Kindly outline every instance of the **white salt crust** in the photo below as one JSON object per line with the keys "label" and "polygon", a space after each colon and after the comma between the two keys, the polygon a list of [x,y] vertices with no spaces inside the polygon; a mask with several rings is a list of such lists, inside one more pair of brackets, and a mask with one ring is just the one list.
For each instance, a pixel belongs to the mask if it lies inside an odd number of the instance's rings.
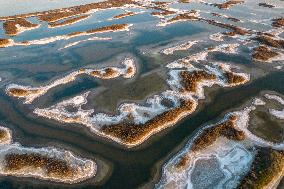
{"label": "white salt crust", "polygon": [[[248,130],[248,126],[251,112],[255,110],[257,106],[263,106],[267,103],[259,98],[255,98],[250,106],[246,107],[242,110],[229,113],[220,121],[214,124],[208,125],[199,130],[180,152],[172,158],[163,166],[162,177],[160,181],[156,186],[156,188],[194,188],[192,181],[191,175],[195,167],[195,163],[199,160],[202,160],[216,158],[219,164],[219,168],[222,172],[223,176],[221,180],[214,188],[235,188],[237,187],[242,176],[247,172],[254,158],[255,152],[253,146],[259,146],[268,147],[279,150],[284,150],[284,143],[272,143],[256,136]],[[230,115],[237,116],[237,120],[235,123],[235,128],[244,132],[246,137],[245,141],[237,141],[229,140],[223,137],[219,137],[214,143],[201,150],[193,152],[191,149],[193,142],[207,129],[215,126],[227,120]],[[188,157],[188,161],[185,166],[180,169],[176,167],[177,163],[184,157]],[[277,99],[278,103],[284,102],[283,99],[276,95],[265,94],[265,97],[269,99]],[[278,177],[268,184],[267,188],[274,186],[277,181],[282,177],[284,170],[283,173],[279,173]],[[207,180],[203,180],[203,182],[207,182]]]}
{"label": "white salt crust", "polygon": [[[204,66],[204,70],[209,73],[217,75],[217,80],[205,80],[198,83],[197,90],[196,92],[179,92],[183,87],[181,83],[179,74],[182,70],[176,70],[171,67],[169,74],[168,84],[171,90],[166,90],[159,95],[155,95],[147,99],[146,105],[142,105],[134,103],[125,103],[118,107],[118,115],[110,115],[103,113],[98,113],[93,115],[94,109],[84,110],[80,107],[87,103],[87,97],[89,93],[85,93],[76,97],[61,102],[48,108],[38,109],[40,108],[35,109],[34,113],[40,116],[66,123],[78,123],[86,126],[90,128],[90,130],[98,135],[106,137],[128,147],[132,147],[140,144],[150,137],[152,135],[163,129],[175,124],[180,119],[190,114],[195,110],[199,99],[204,99],[204,86],[210,87],[216,84],[223,87],[230,87],[242,84],[249,81],[249,75],[242,73],[234,73],[242,76],[245,78],[244,82],[236,84],[228,84],[227,80],[224,77],[224,71],[232,72],[230,66],[222,63],[215,63],[214,65],[208,66]],[[173,123],[168,123],[165,125],[161,125],[158,129],[148,133],[147,135],[137,142],[127,143],[120,140],[122,139],[109,135],[107,135],[101,132],[101,127],[119,123],[126,119],[130,114],[135,124],[143,124],[157,116],[171,109],[162,105],[161,101],[165,98],[169,99],[175,103],[173,108],[180,107],[179,100],[190,100],[194,103],[191,111],[185,112],[175,119]],[[67,112],[66,107],[71,105],[79,110],[75,112]],[[191,71],[200,70],[192,65],[190,65],[184,70],[191,72]],[[228,46],[222,45],[216,49],[228,49]],[[77,103],[77,98],[80,99],[80,103]]]}

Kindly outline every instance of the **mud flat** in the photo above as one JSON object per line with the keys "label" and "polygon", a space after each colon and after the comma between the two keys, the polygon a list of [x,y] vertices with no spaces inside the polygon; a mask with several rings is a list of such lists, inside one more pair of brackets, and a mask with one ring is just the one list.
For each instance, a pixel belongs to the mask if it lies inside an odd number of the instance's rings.
{"label": "mud flat", "polygon": [[23,86],[15,84],[11,84],[7,86],[6,91],[9,96],[11,96],[24,99],[24,103],[29,104],[33,102],[33,101],[46,93],[51,89],[60,85],[63,85],[73,81],[77,79],[79,76],[84,74],[101,79],[111,79],[116,78],[121,76],[127,79],[132,77],[135,75],[136,71],[136,66],[133,59],[127,58],[122,63],[125,67],[126,68],[106,67],[108,68],[98,69],[89,69],[83,68],[77,71],[72,72],[69,74],[61,78],[56,80],[49,84],[45,86],[36,87],[28,86]]}
{"label": "mud flat", "polygon": [[169,88],[164,78],[157,73],[154,72],[149,74],[143,75],[132,82],[128,82],[120,84],[116,84],[114,88],[112,85],[107,87],[107,89],[96,95],[89,97],[90,101],[94,100],[95,102],[96,109],[101,109],[108,112],[115,112],[118,105],[122,103],[127,99],[127,101],[138,101],[144,102],[147,97],[151,96]]}
{"label": "mud flat", "polygon": [[80,182],[95,176],[97,169],[96,163],[91,160],[85,159],[77,156],[70,152],[61,149],[57,149],[53,147],[35,148],[29,147],[29,148],[21,146],[19,143],[12,143],[11,135],[11,131],[7,128],[1,127],[1,142],[0,157],[1,161],[0,166],[0,175],[5,176],[27,177],[31,177],[43,180],[47,180],[57,182],[72,184]]}
{"label": "mud flat", "polygon": [[[155,188],[182,188],[186,186],[192,188],[206,188],[210,187],[225,188],[263,188],[276,187],[283,176],[284,172],[283,164],[284,162],[284,140],[274,143],[257,136],[253,133],[249,131],[251,115],[258,107],[266,107],[267,104],[272,102],[265,97],[270,93],[266,93],[260,97],[255,98],[251,101],[241,110],[230,112],[220,121],[214,124],[207,125],[200,129],[181,151],[166,163],[163,168],[163,173],[160,181]],[[284,103],[273,102],[273,105],[282,106],[282,108]],[[282,99],[278,96],[274,95],[273,98]]]}
{"label": "mud flat", "polygon": [[[88,92],[70,99],[63,101],[48,108],[39,109],[35,109],[34,113],[39,116],[65,123],[77,123],[89,127],[91,131],[98,135],[105,137],[129,148],[136,146],[146,141],[149,137],[162,130],[175,124],[181,119],[195,111],[199,99],[204,99],[204,87],[210,87],[214,85],[218,85],[224,87],[231,87],[241,85],[249,81],[249,75],[242,73],[238,73],[232,72],[230,65],[220,64],[214,64],[210,66],[205,66],[203,71],[188,63],[186,69],[182,70],[176,70],[177,65],[171,67],[168,74],[169,78],[167,81],[170,89],[153,96],[147,98],[145,104],[129,103],[124,103],[119,106],[117,110],[118,113],[114,115],[103,113],[94,113],[95,109],[90,109],[86,110],[82,109],[83,105],[88,103],[87,98],[89,94]],[[233,50],[224,46],[216,47],[215,51],[223,49]],[[78,111],[69,112],[67,107],[72,107]]]}

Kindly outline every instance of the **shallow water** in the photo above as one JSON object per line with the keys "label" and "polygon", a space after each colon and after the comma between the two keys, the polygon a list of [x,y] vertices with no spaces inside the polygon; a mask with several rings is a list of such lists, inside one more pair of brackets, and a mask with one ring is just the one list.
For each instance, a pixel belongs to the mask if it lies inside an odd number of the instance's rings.
{"label": "shallow water", "polygon": [[[165,82],[169,78],[167,64],[186,56],[190,56],[216,44],[237,42],[234,38],[224,42],[208,41],[209,34],[226,31],[221,28],[197,21],[190,21],[171,24],[165,27],[157,27],[159,19],[151,16],[148,10],[135,16],[116,20],[107,20],[113,16],[122,13],[122,10],[109,10],[96,12],[88,19],[73,25],[52,29],[48,28],[45,22],[40,28],[22,33],[12,38],[16,41],[32,40],[66,34],[119,23],[130,23],[134,24],[130,31],[100,34],[96,36],[113,37],[108,41],[87,41],[66,49],[60,49],[69,43],[88,38],[88,36],[83,36],[68,40],[61,40],[44,45],[25,46],[0,48],[0,76],[2,80],[0,84],[0,124],[13,129],[13,139],[25,146],[39,147],[44,146],[54,146],[67,149],[83,157],[98,160],[99,164],[107,167],[102,183],[98,181],[96,176],[81,183],[70,185],[51,182],[30,178],[0,177],[0,188],[8,189],[17,188],[134,188],[142,186],[153,188],[159,181],[162,165],[175,155],[199,129],[201,125],[217,120],[230,110],[239,107],[248,100],[256,96],[263,91],[274,91],[284,95],[284,74],[283,69],[277,70],[275,66],[282,65],[284,61],[269,64],[263,63],[256,63],[251,60],[251,54],[250,45],[241,44],[237,54],[228,54],[224,52],[216,52],[210,53],[207,60],[203,60],[195,64],[197,68],[217,61],[240,67],[241,72],[248,73],[252,76],[249,83],[235,87],[224,88],[219,86],[205,87],[206,99],[200,101],[196,111],[180,121],[175,125],[151,137],[140,146],[128,149],[109,139],[94,134],[82,124],[69,123],[60,123],[54,120],[40,117],[33,113],[35,108],[46,108],[86,92],[91,91],[87,104],[82,107],[88,109],[94,108],[95,112],[108,112],[115,113],[118,106],[126,102],[136,102],[143,105],[147,97],[157,94],[169,88]],[[23,104],[22,100],[6,95],[5,90],[7,85],[13,83],[21,85],[35,87],[48,85],[52,82],[74,71],[84,68],[98,69],[110,66],[121,67],[120,62],[126,57],[133,57],[137,66],[137,73],[132,79],[118,78],[110,80],[104,80],[87,76],[79,76],[76,80],[64,85],[57,86],[38,98],[31,104]],[[1,16],[44,10],[94,2],[90,0],[77,2],[54,1],[40,2],[21,2],[15,0],[8,3],[0,2]],[[194,9],[218,12],[226,14],[230,11],[230,15],[246,20],[245,23],[235,23],[235,25],[251,29],[268,30],[273,28],[269,25],[251,24],[247,19],[251,12],[258,12],[265,8],[257,8],[250,0],[249,6],[241,5],[231,10],[220,10],[215,7],[198,3],[176,5],[172,6],[187,10]],[[205,41],[188,50],[177,52],[170,56],[161,54],[160,50],[173,44],[196,39]],[[260,17],[266,19],[279,14],[280,9],[275,9]],[[233,23],[222,18],[215,18],[224,22]],[[8,37],[2,32],[0,38]],[[244,9],[248,10],[244,16],[242,13]],[[210,18],[207,13],[202,12],[201,16],[206,15]],[[28,3],[34,4],[32,8]]]}

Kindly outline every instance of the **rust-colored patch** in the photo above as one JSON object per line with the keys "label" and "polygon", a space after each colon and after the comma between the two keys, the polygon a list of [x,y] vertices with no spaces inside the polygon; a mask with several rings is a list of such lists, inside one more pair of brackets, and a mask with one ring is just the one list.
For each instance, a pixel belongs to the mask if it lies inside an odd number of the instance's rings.
{"label": "rust-colored patch", "polygon": [[5,169],[9,171],[17,171],[24,168],[29,167],[38,168],[38,167],[42,168],[46,171],[48,175],[51,175],[59,177],[72,177],[75,173],[76,172],[73,168],[69,166],[67,162],[59,159],[48,157],[42,155],[37,153],[25,154],[20,154],[13,153],[5,155]]}
{"label": "rust-colored patch", "polygon": [[240,141],[245,139],[245,133],[242,131],[237,130],[235,127],[235,122],[237,119],[237,117],[235,116],[230,116],[227,120],[215,126],[205,129],[201,135],[196,139],[192,145],[192,151],[197,151],[201,150],[205,148],[213,143],[221,136],[225,137],[230,140],[235,140]]}
{"label": "rust-colored patch", "polygon": [[273,21],[272,24],[274,27],[283,27],[284,25],[284,18],[279,18],[271,20]]}
{"label": "rust-colored patch", "polygon": [[180,74],[182,80],[181,82],[184,89],[184,90],[192,92],[196,92],[197,90],[198,83],[204,80],[214,80],[216,79],[216,75],[207,73],[206,71],[196,71],[190,72],[186,71],[182,71]]}
{"label": "rust-colored patch", "polygon": [[126,13],[125,13],[114,16],[115,19],[119,19],[131,16],[135,15],[135,13],[133,12],[128,12]]}
{"label": "rust-colored patch", "polygon": [[185,14],[179,14],[168,21],[168,22],[172,22],[182,20],[199,20],[199,18],[189,13],[190,14],[186,13],[183,13]]}
{"label": "rust-colored patch", "polygon": [[253,39],[261,43],[272,47],[279,48],[284,48],[284,40],[273,39],[271,36],[267,35],[260,35],[256,37]]}
{"label": "rust-colored patch", "polygon": [[28,96],[28,95],[37,93],[39,90],[34,90],[36,89],[31,90],[16,88],[10,88],[8,91],[8,93],[12,96],[21,97]]}
{"label": "rust-colored patch", "polygon": [[8,39],[0,39],[0,48],[3,48],[10,44],[10,40]]}
{"label": "rust-colored patch", "polygon": [[245,82],[245,78],[242,76],[236,74],[232,72],[227,72],[229,71],[225,72],[225,75],[227,79],[229,84],[238,84],[243,83]]}
{"label": "rust-colored patch", "polygon": [[108,135],[110,135],[120,139],[124,142],[131,143],[139,142],[140,140],[148,134],[159,128],[161,128],[166,124],[174,121],[181,115],[185,112],[192,111],[193,106],[193,102],[191,101],[181,101],[181,105],[178,107],[174,109],[170,110],[155,117],[144,124],[134,124],[132,120],[132,116],[129,116],[129,118],[123,122],[118,124],[113,125],[105,126],[102,127],[102,132]]}
{"label": "rust-colored patch", "polygon": [[30,22],[25,19],[21,18],[19,18],[12,20],[8,20],[3,23],[3,27],[5,31],[6,34],[9,35],[17,35],[19,31],[17,27],[17,25],[21,27],[30,28],[32,28],[38,26],[38,24],[34,24]]}
{"label": "rust-colored patch", "polygon": [[188,155],[184,155],[177,163],[175,166],[177,169],[182,169],[186,167],[189,163],[190,161],[190,157]]}
{"label": "rust-colored patch", "polygon": [[271,50],[265,46],[260,46],[256,48],[254,48],[253,59],[263,61],[268,61],[270,59],[275,57],[279,55],[280,54],[276,52]]}

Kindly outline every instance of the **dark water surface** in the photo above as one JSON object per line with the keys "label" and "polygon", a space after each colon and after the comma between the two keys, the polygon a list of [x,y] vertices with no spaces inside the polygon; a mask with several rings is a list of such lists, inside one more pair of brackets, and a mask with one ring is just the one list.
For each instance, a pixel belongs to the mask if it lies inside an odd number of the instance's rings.
{"label": "dark water surface", "polygon": [[[28,145],[37,144],[38,146],[43,145],[48,141],[63,146],[68,146],[72,149],[79,150],[81,155],[85,154],[103,157],[113,163],[113,173],[107,182],[102,186],[95,186],[87,184],[74,186],[76,188],[135,188],[151,180],[153,174],[161,170],[156,170],[156,163],[172,154],[176,147],[183,143],[199,126],[205,123],[216,119],[229,109],[240,105],[247,100],[255,96],[263,90],[272,90],[284,94],[284,72],[276,72],[255,81],[247,85],[241,87],[230,89],[220,89],[214,96],[211,102],[206,104],[196,115],[187,118],[183,120],[169,132],[165,132],[152,140],[142,149],[130,150],[123,149],[97,138],[91,136],[87,136],[81,131],[74,132],[76,126],[59,127],[48,123],[38,118],[34,119],[24,113],[18,105],[8,99],[5,95],[1,95],[0,100],[0,104],[1,108],[0,113],[1,122],[11,125],[15,130],[15,140],[19,139],[23,145]],[[14,181],[11,178],[3,179],[0,184],[1,188],[43,188],[43,185],[35,185],[29,181]],[[64,187],[56,185],[50,184],[44,188],[53,188]]]}
{"label": "dark water surface", "polygon": [[[189,55],[188,51],[178,52],[173,55],[168,56],[157,53],[155,47],[165,47],[175,41],[181,41],[194,40],[196,36],[207,39],[210,34],[226,30],[200,22],[186,22],[170,25],[166,27],[156,27],[158,19],[151,16],[149,12],[121,20],[105,20],[121,11],[115,10],[109,10],[95,14],[85,23],[52,30],[45,26],[36,31],[25,32],[13,38],[17,40],[29,40],[58,35],[100,27],[117,23],[136,23],[135,28],[128,33],[114,34],[113,40],[105,42],[101,41],[87,42],[70,49],[58,50],[68,43],[64,40],[41,46],[19,47],[0,49],[0,76],[3,80],[0,89],[0,125],[6,126],[12,129],[14,141],[28,147],[40,147],[53,146],[69,150],[82,157],[105,162],[109,168],[108,176],[101,182],[97,182],[95,177],[81,183],[72,185],[62,184],[30,178],[0,177],[0,189],[39,189],[68,188],[89,189],[93,188],[120,189],[133,189],[148,183],[147,187],[153,187],[153,183],[156,183],[161,171],[161,165],[174,155],[203,124],[219,119],[229,110],[240,106],[249,99],[256,96],[263,90],[269,90],[284,94],[284,72],[270,72],[266,70],[260,72],[269,74],[261,77],[252,75],[253,81],[243,86],[223,89],[219,87],[210,90],[208,97],[200,102],[198,111],[184,119],[178,124],[152,137],[142,145],[133,149],[126,149],[107,139],[97,136],[84,126],[75,124],[64,124],[38,117],[32,113],[36,107],[48,107],[69,98],[88,91],[95,91],[101,87],[105,87],[102,92],[91,97],[94,102],[102,106],[108,106],[111,110],[121,101],[134,100],[142,100],[147,96],[166,88],[162,80],[168,77],[165,65],[170,62]],[[85,67],[122,66],[118,64],[127,56],[132,56],[138,62],[138,74],[129,81],[124,81],[120,78],[112,81],[103,81],[86,76],[81,77],[63,86],[57,86],[49,91],[30,105],[24,105],[21,100],[9,97],[5,93],[5,86],[10,83],[15,83],[23,85],[39,86],[44,85],[73,71]],[[258,73],[260,69],[251,59],[251,50],[241,44],[242,51],[235,55],[218,52],[210,54],[208,64],[217,61],[235,64],[245,67],[241,72]],[[198,6],[194,3],[189,5],[188,9],[202,8],[219,12],[216,7],[204,5]],[[216,42],[211,41],[193,48],[192,51],[200,52],[204,50],[204,46],[209,47]],[[237,10],[232,13],[242,17],[243,9]],[[246,27],[252,26],[247,23],[242,23]],[[144,54],[141,49],[149,50]],[[146,89],[146,85],[153,85]],[[4,34],[0,32],[1,38]],[[245,15],[249,14],[249,10]]]}

